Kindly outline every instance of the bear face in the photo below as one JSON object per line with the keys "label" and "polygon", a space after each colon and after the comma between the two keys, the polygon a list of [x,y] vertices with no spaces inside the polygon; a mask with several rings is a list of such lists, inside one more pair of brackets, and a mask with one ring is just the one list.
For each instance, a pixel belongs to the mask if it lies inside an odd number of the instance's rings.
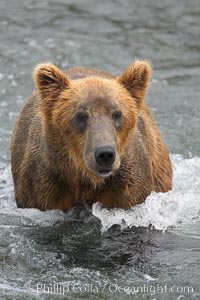
{"label": "bear face", "polygon": [[121,159],[127,147],[132,139],[136,125],[138,111],[141,109],[146,91],[149,83],[150,73],[150,68],[147,63],[138,61],[128,68],[119,78],[113,79],[107,79],[93,76],[74,80],[70,80],[65,74],[52,64],[43,64],[36,67],[34,75],[37,88],[40,95],[40,106],[45,134],[48,140],[62,146],[62,156],[70,157],[75,167],[91,180],[95,184],[101,182],[107,177],[113,174],[120,166]]}

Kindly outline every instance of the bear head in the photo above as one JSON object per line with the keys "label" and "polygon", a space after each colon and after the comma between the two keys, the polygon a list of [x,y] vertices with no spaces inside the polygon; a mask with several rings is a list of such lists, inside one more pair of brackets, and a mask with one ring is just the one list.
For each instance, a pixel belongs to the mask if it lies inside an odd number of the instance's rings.
{"label": "bear head", "polygon": [[121,76],[114,78],[105,78],[94,75],[87,77],[72,80],[63,72],[54,65],[50,63],[39,64],[35,69],[34,74],[36,85],[40,98],[40,108],[43,122],[44,132],[48,138],[48,144],[57,143],[64,153],[73,161],[75,168],[80,169],[83,175],[90,178],[92,182],[97,183],[114,174],[117,169],[119,169],[122,157],[127,154],[126,150],[128,146],[133,138],[136,125],[138,112],[142,108],[145,96],[150,79],[151,69],[148,63],[144,61],[135,61],[132,65],[125,70]]}

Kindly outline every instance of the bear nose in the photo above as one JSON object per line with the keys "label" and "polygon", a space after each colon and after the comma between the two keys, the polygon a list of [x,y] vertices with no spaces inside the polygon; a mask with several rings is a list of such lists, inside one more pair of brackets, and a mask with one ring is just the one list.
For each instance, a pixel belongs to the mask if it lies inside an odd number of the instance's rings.
{"label": "bear nose", "polygon": [[110,146],[101,146],[103,147],[98,147],[95,151],[95,157],[96,161],[99,165],[104,166],[110,165],[114,162],[116,154],[114,148]]}

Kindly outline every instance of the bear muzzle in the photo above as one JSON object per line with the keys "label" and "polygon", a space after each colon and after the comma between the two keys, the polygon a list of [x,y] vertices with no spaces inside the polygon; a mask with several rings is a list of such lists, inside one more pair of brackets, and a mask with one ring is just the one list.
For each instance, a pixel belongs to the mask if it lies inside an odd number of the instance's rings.
{"label": "bear muzzle", "polygon": [[101,177],[105,178],[110,176],[112,174],[113,168],[113,164],[115,161],[116,156],[116,152],[114,148],[112,146],[106,145],[107,146],[102,146],[95,149],[94,155],[96,164],[96,174]]}

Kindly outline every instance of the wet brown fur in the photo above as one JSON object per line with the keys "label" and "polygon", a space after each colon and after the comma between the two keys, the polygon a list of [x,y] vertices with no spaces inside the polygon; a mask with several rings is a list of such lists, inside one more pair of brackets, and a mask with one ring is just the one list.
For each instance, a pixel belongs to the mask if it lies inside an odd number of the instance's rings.
{"label": "wet brown fur", "polygon": [[[15,196],[18,207],[27,208],[37,208],[41,210],[59,209],[66,210],[80,203],[87,203],[92,204],[98,201],[105,207],[112,208],[116,207],[125,208],[144,202],[146,198],[152,191],[161,192],[168,192],[172,186],[172,172],[170,158],[157,126],[144,100],[149,82],[151,70],[147,62],[136,61],[119,77],[115,77],[105,72],[81,67],[69,69],[65,74],[52,64],[42,64],[37,67],[34,73],[37,90],[26,102],[16,123],[11,144],[11,160],[15,191]],[[109,178],[104,179],[95,175],[86,165],[84,158],[85,144],[89,138],[86,131],[78,134],[73,128],[73,118],[78,105],[87,105],[96,123],[92,126],[98,141],[101,137],[97,129],[104,125],[105,137],[109,138],[111,127],[111,122],[108,116],[114,102],[122,110],[125,120],[121,129],[115,132],[119,156],[120,165]]]}

